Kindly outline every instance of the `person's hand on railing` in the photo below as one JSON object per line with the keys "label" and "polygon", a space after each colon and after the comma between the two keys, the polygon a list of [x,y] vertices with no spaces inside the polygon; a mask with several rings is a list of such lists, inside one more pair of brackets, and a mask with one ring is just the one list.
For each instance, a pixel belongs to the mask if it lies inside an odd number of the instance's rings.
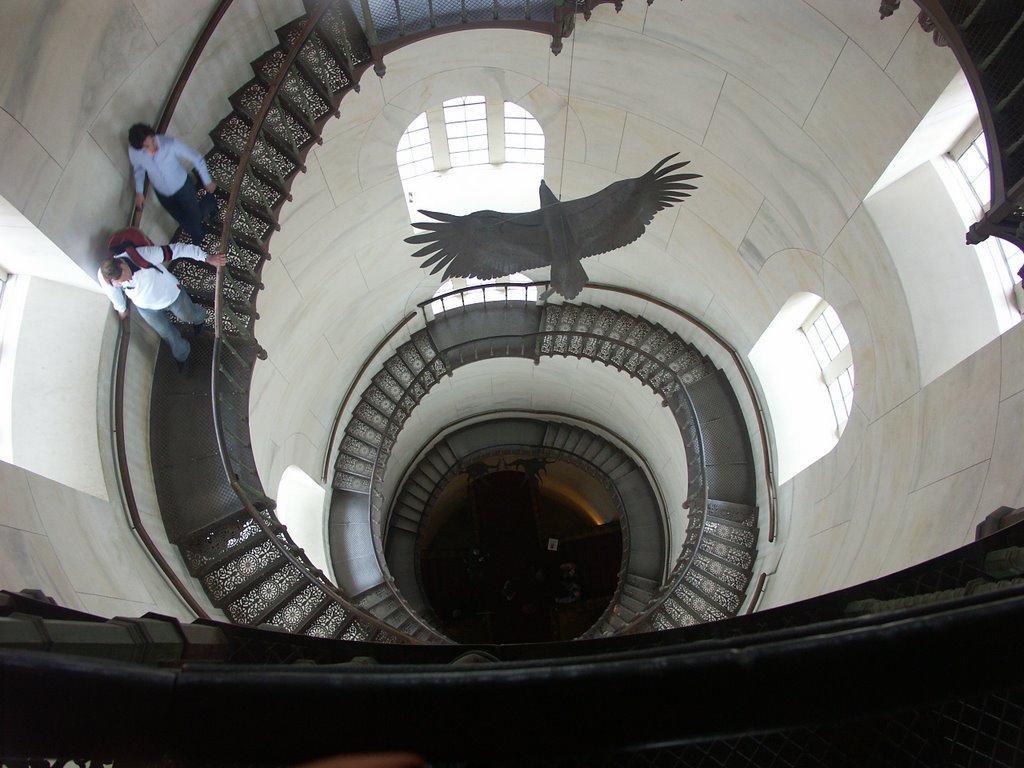
{"label": "person's hand on railing", "polygon": [[207,263],[213,266],[218,267],[225,266],[226,262],[226,254],[224,253],[210,254],[207,259]]}
{"label": "person's hand on railing", "polygon": [[145,201],[145,194],[140,192],[135,195],[135,207],[138,211],[142,211],[144,207]]}

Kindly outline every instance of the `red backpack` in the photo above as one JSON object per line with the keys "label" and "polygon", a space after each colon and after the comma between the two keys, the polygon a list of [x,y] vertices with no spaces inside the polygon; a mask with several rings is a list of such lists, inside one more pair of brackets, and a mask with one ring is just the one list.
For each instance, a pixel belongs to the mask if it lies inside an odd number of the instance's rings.
{"label": "red backpack", "polygon": [[[157,268],[157,266],[143,259],[136,248],[144,246],[153,246],[154,244],[140,229],[129,227],[114,232],[108,239],[107,246],[108,253],[112,257],[118,256],[123,253],[139,268]],[[172,248],[168,245],[161,246],[164,254],[163,263],[169,262],[172,257]]]}

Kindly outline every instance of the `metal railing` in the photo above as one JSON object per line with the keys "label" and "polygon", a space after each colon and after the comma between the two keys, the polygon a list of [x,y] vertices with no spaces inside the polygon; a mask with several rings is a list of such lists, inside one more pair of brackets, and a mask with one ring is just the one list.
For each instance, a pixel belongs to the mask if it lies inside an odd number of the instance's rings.
{"label": "metal railing", "polygon": [[[1024,251],[1024,69],[1020,65],[1020,41],[1024,35],[1024,10],[1019,3],[994,3],[987,0],[915,0],[922,10],[922,19],[935,28],[956,58],[970,86],[976,102],[989,153],[991,190],[989,210],[967,231],[966,241],[976,245],[994,234]],[[883,2],[883,18],[888,14]]]}
{"label": "metal railing", "polygon": [[764,480],[768,509],[768,530],[767,539],[769,543],[774,542],[777,534],[777,492],[768,429],[762,406],[751,377],[738,351],[723,337],[696,316],[663,300],[644,292],[601,283],[586,283],[585,288],[634,297],[658,306],[697,328],[728,354],[734,364],[747,392],[748,399],[754,410],[763,456]]}
{"label": "metal railing", "polygon": [[[588,0],[580,3],[567,3],[563,0],[522,0],[520,5],[513,7],[508,3],[489,2],[472,4],[464,0],[454,0],[442,3],[437,0],[428,0],[422,3],[403,3],[398,0],[385,0],[371,4],[370,0],[357,0],[351,4],[368,39],[376,73],[383,76],[385,69],[383,62],[384,55],[425,38],[462,29],[511,29],[535,32],[552,36],[551,49],[556,56],[562,49],[562,40],[572,34],[575,13],[583,13],[589,19],[591,8],[600,3],[614,0]],[[617,7],[621,7],[621,0],[615,0]]]}
{"label": "metal railing", "polygon": [[[777,507],[775,478],[767,424],[762,406],[751,377],[739,353],[728,341],[695,315],[656,297],[641,291],[608,284],[588,282],[583,288],[636,298],[658,306],[698,329],[720,348],[727,353],[734,365],[746,390],[748,399],[753,408],[762,450],[765,486],[768,510],[768,543],[774,542],[777,534]],[[431,298],[418,304],[426,323],[433,318],[433,314],[428,315],[428,310],[438,303],[444,307],[444,311],[477,303],[465,301],[466,294],[481,293],[483,302],[500,300],[495,298],[488,298],[488,294],[503,293],[501,301],[525,300],[510,298],[509,292],[531,287],[544,290],[550,285],[550,281],[539,281],[531,283],[503,283],[471,286],[450,291]]]}
{"label": "metal railing", "polygon": [[[124,418],[124,391],[127,367],[127,359],[131,336],[130,311],[119,322],[118,336],[115,342],[115,357],[111,391],[111,408],[113,424],[113,440],[118,472],[118,481],[130,521],[130,527],[136,532],[151,558],[189,608],[200,618],[210,618],[208,614],[163,555],[146,529],[142,519],[133,487],[127,453]],[[220,0],[193,46],[165,103],[156,126],[157,133],[165,131],[194,68],[233,0]],[[143,213],[134,204],[128,220],[129,226],[138,227]],[[145,190],[150,186],[147,178]]]}
{"label": "metal railing", "polygon": [[[504,346],[502,356],[508,356],[515,347],[523,351],[532,346],[535,357],[544,337],[572,336],[583,339],[591,339],[600,344],[610,344],[624,349],[630,357],[635,356],[646,361],[656,373],[650,376],[650,380],[662,379],[677,383],[678,388],[671,394],[680,396],[680,405],[686,410],[694,432],[696,452],[696,466],[700,468],[701,476],[697,499],[689,497],[691,506],[696,502],[701,514],[706,515],[708,494],[706,480],[703,473],[704,459],[703,441],[692,402],[675,372],[670,366],[653,355],[620,339],[611,338],[606,335],[574,331],[569,332],[554,329],[521,334],[505,334],[479,337],[437,350],[443,360],[448,359],[463,347],[479,351],[481,344]],[[371,465],[369,497],[372,510],[372,500],[382,479],[391,448],[401,427],[395,420],[399,409],[397,405],[380,430],[382,438]],[[702,539],[704,521],[694,536],[688,536],[664,590],[660,595],[660,603],[670,594],[669,586],[673,586],[687,574],[693,560],[684,558],[687,542],[692,543],[695,552]],[[403,397],[416,398],[408,394],[418,387],[425,392],[431,389],[427,377],[437,378],[429,366],[416,373],[403,389]],[[385,562],[381,535],[374,536],[374,546],[379,562]],[[474,286],[444,295],[456,295],[484,289],[487,286]],[[633,626],[657,607],[638,615],[629,625]],[[617,601],[613,600],[609,611]]]}
{"label": "metal railing", "polygon": [[[234,434],[226,425],[225,413],[231,410],[230,391],[248,394],[248,383],[240,381],[229,372],[228,356],[251,373],[251,355],[264,359],[266,355],[243,319],[231,310],[224,298],[225,282],[229,277],[225,266],[217,269],[214,315],[215,338],[211,371],[211,400],[215,436],[223,469],[230,486],[253,521],[287,560],[307,580],[323,590],[325,594],[343,605],[351,618],[404,642],[413,643],[415,639],[355,607],[307,557],[299,547],[282,540],[262,516],[257,505],[263,505],[272,511],[273,503],[260,486],[248,436]],[[243,183],[251,174],[250,161],[258,141],[262,138],[268,117],[276,107],[280,92],[290,77],[300,51],[316,30],[318,23],[330,5],[330,0],[321,0],[316,9],[312,11],[281,61],[277,75],[268,86],[259,112],[255,115],[233,179],[224,213],[219,251],[226,252],[234,242],[231,227],[235,212],[240,206]],[[247,482],[241,475],[249,472],[255,481]]]}

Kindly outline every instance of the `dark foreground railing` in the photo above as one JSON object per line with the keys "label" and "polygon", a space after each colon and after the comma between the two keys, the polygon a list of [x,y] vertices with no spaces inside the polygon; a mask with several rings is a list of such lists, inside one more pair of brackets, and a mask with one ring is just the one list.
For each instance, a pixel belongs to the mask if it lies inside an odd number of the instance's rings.
{"label": "dark foreground railing", "polygon": [[[1005,553],[1024,543],[1023,526],[1016,526],[927,563],[848,590],[730,621],[644,635],[546,645],[494,646],[390,646],[332,641],[207,622],[183,626],[161,617],[103,622],[13,595],[0,598],[0,673],[3,684],[2,749],[5,760],[50,757],[213,763],[291,764],[330,754],[401,749],[415,751],[434,761],[470,761],[474,765],[1019,765],[1024,728],[1024,665],[1019,664],[1020,637],[1024,627],[1024,588],[1004,571],[992,576],[992,563],[1006,565]],[[922,593],[987,580],[991,589],[899,610],[850,616],[851,604],[869,595],[879,599],[913,590]],[[30,648],[70,649],[74,655]],[[101,646],[103,634],[120,641]],[[718,763],[695,759],[717,754]]]}

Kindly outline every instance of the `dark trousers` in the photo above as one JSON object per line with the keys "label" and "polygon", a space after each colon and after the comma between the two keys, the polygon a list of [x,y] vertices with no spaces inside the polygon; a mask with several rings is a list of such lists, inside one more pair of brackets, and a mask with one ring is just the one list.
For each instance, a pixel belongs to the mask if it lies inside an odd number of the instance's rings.
{"label": "dark trousers", "polygon": [[206,194],[201,200],[197,198],[196,190],[190,177],[177,192],[169,196],[165,196],[157,192],[157,197],[165,209],[181,226],[184,231],[190,236],[192,243],[201,246],[203,241],[204,229],[202,223],[203,219],[216,213],[217,209],[216,200],[212,194]]}

